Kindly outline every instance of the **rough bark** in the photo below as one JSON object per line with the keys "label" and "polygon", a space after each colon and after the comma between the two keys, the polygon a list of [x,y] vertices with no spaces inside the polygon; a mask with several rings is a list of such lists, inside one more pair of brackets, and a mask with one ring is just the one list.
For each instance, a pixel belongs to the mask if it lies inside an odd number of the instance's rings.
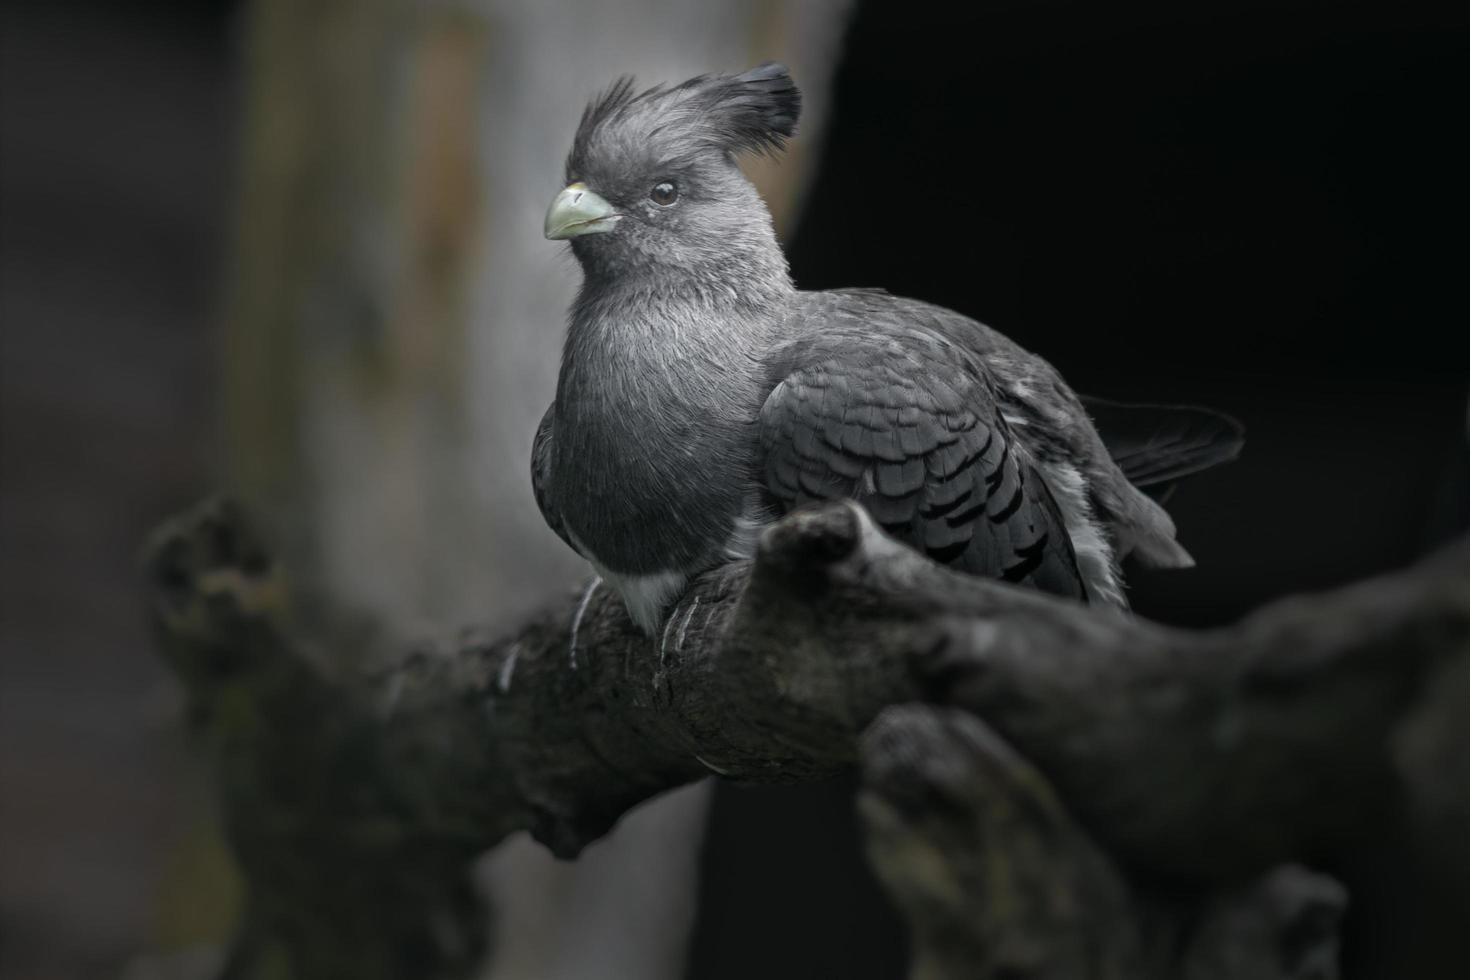
{"label": "rough bark", "polygon": [[[610,591],[595,584],[507,638],[468,633],[440,648],[417,651],[373,677],[344,682],[322,675],[288,624],[279,574],[232,507],[212,504],[162,531],[149,560],[162,641],[216,742],[233,838],[252,882],[252,925],[261,936],[311,935],[314,955],[352,956],[355,975],[389,975],[390,955],[435,956],[442,972],[468,968],[484,938],[472,927],[463,863],[521,828],[570,859],[642,800],[710,772],[745,782],[817,779],[862,761],[872,856],[917,937],[916,976],[1331,977],[1341,888],[1290,863],[1330,860],[1374,829],[1387,811],[1406,812],[1459,876],[1470,872],[1453,830],[1470,805],[1461,752],[1470,708],[1470,539],[1413,569],[1320,596],[1291,598],[1220,631],[1188,632],[948,572],[881,536],[859,509],[843,504],[792,515],[767,533],[755,563],[724,567],[695,582],[657,638],[637,632]],[[333,973],[303,960],[302,976]],[[384,920],[400,931],[350,927]]]}
{"label": "rough bark", "polygon": [[958,709],[912,704],[886,709],[872,725],[864,749],[865,788],[860,803],[873,864],[906,915],[916,940],[915,978],[1146,978],[1300,980],[1337,976],[1337,926],[1347,903],[1344,889],[1330,878],[1293,864],[1215,888],[1163,887],[1145,878],[1133,880],[1076,825],[1043,775],[973,715]]}

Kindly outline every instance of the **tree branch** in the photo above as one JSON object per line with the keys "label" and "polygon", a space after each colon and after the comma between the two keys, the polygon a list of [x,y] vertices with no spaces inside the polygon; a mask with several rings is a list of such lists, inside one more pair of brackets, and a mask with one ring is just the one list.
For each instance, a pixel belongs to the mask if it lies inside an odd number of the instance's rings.
{"label": "tree branch", "polygon": [[1131,878],[1074,823],[1044,776],[973,715],[960,710],[913,704],[885,709],[865,738],[864,790],[859,801],[872,862],[908,920],[915,940],[914,978],[1004,978],[1130,980],[1185,978],[1189,980],[1329,980],[1337,975],[1337,927],[1347,895],[1335,881],[1297,866],[1282,866],[1235,887],[1212,890],[1163,889]]}
{"label": "tree branch", "polygon": [[[655,639],[636,631],[607,587],[591,587],[504,639],[470,633],[443,647],[419,651],[372,677],[338,682],[314,667],[287,620],[279,575],[235,508],[214,503],[162,530],[149,558],[161,642],[217,743],[235,844],[266,909],[292,891],[260,880],[301,878],[318,857],[300,852],[300,840],[326,834],[342,849],[342,863],[377,867],[380,902],[425,900],[393,892],[403,869],[470,935],[460,885],[464,861],[513,831],[525,828],[559,855],[571,858],[641,800],[711,771],[746,782],[816,779],[859,760],[859,736],[886,706],[918,701],[961,711],[973,751],[956,763],[1024,812],[1033,855],[1060,839],[1087,908],[1099,924],[1130,915],[1117,881],[1150,876],[1237,888],[1283,861],[1328,857],[1390,805],[1409,806],[1428,835],[1445,833],[1470,806],[1470,786],[1443,778],[1465,725],[1470,634],[1470,539],[1414,569],[1317,597],[1288,599],[1222,631],[1188,632],[949,572],[880,534],[861,510],[845,503],[791,515],[767,533],[755,563],[727,566],[696,581]],[[460,944],[460,959],[473,957],[484,939],[475,934]],[[1044,863],[1019,874],[1045,881]],[[894,771],[869,756],[869,773]]]}

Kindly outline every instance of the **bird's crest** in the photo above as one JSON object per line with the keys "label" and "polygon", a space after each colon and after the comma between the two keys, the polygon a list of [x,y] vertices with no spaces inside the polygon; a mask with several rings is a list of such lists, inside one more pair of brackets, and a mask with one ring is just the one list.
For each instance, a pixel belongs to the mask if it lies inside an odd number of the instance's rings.
{"label": "bird's crest", "polygon": [[784,64],[767,62],[738,75],[701,75],[675,86],[659,85],[637,92],[632,76],[623,76],[589,103],[582,116],[568,161],[569,174],[581,168],[597,142],[610,137],[652,139],[659,137],[693,139],[696,146],[713,146],[735,155],[746,152],[775,154],[795,132],[801,106],[801,93]]}
{"label": "bird's crest", "polygon": [[705,98],[711,102],[710,119],[724,131],[731,152],[776,153],[795,132],[801,108],[801,95],[786,66],[773,62],[766,62],[744,73],[731,77],[707,77]]}

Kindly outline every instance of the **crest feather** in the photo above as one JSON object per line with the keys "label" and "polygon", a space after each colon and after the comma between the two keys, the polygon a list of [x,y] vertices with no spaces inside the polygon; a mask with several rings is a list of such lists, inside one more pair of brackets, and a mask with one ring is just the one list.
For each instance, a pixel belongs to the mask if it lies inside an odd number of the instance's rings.
{"label": "crest feather", "polygon": [[637,92],[632,76],[622,76],[589,103],[582,114],[568,159],[568,178],[584,167],[594,148],[611,132],[634,140],[660,134],[684,138],[691,147],[712,145],[732,154],[748,152],[775,155],[795,132],[801,108],[801,94],[785,65],[767,62],[738,75],[700,75],[673,87],[661,85]]}
{"label": "crest feather", "polygon": [[711,112],[726,137],[728,148],[733,152],[777,153],[795,132],[801,109],[801,94],[787,68],[777,62],[766,62],[737,76],[718,76],[710,79]]}

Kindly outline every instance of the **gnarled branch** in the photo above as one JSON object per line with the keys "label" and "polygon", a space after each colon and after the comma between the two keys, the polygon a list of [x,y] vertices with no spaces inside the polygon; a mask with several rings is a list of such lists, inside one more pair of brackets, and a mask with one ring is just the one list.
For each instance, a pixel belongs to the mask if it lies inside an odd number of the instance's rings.
{"label": "gnarled branch", "polygon": [[[1392,802],[1416,812],[1426,835],[1444,834],[1470,807],[1470,785],[1452,779],[1470,705],[1470,540],[1412,570],[1321,596],[1286,600],[1226,629],[1193,633],[949,572],[883,536],[860,509],[843,503],[791,515],[765,534],[758,559],[706,574],[685,594],[658,638],[633,628],[613,593],[595,584],[507,638],[466,635],[366,678],[334,679],[317,669],[287,621],[279,575],[234,508],[214,503],[162,531],[150,555],[155,613],[164,647],[216,742],[232,836],[253,886],[243,959],[268,939],[300,958],[302,976],[332,973],[287,938],[367,964],[409,944],[423,967],[464,971],[484,944],[462,874],[470,857],[520,828],[571,858],[641,800],[710,772],[745,782],[814,779],[866,759],[875,855],[915,927],[927,976],[1063,976],[1057,964],[1088,963],[1090,976],[1145,975],[1174,951],[1198,977],[1245,976],[1218,947],[1269,946],[1275,962],[1309,962],[1332,940],[1300,925],[1332,919],[1341,904],[1330,882],[1276,865],[1328,856]],[[1002,879],[957,875],[938,904],[912,885],[903,853],[1009,870]],[[1158,943],[1158,934],[1183,927],[1144,909],[1156,901],[1139,882],[1184,882],[1201,910],[1186,943]],[[1025,950],[1050,925],[1066,924],[1075,945],[1032,962]],[[904,809],[908,779],[926,806],[961,794],[959,822]],[[915,703],[931,714],[893,715],[860,739],[886,707]],[[335,902],[344,906],[330,929],[318,920]],[[934,759],[903,747],[914,741],[934,746]],[[384,919],[398,931],[354,927]],[[1020,903],[995,902],[997,887]]]}

